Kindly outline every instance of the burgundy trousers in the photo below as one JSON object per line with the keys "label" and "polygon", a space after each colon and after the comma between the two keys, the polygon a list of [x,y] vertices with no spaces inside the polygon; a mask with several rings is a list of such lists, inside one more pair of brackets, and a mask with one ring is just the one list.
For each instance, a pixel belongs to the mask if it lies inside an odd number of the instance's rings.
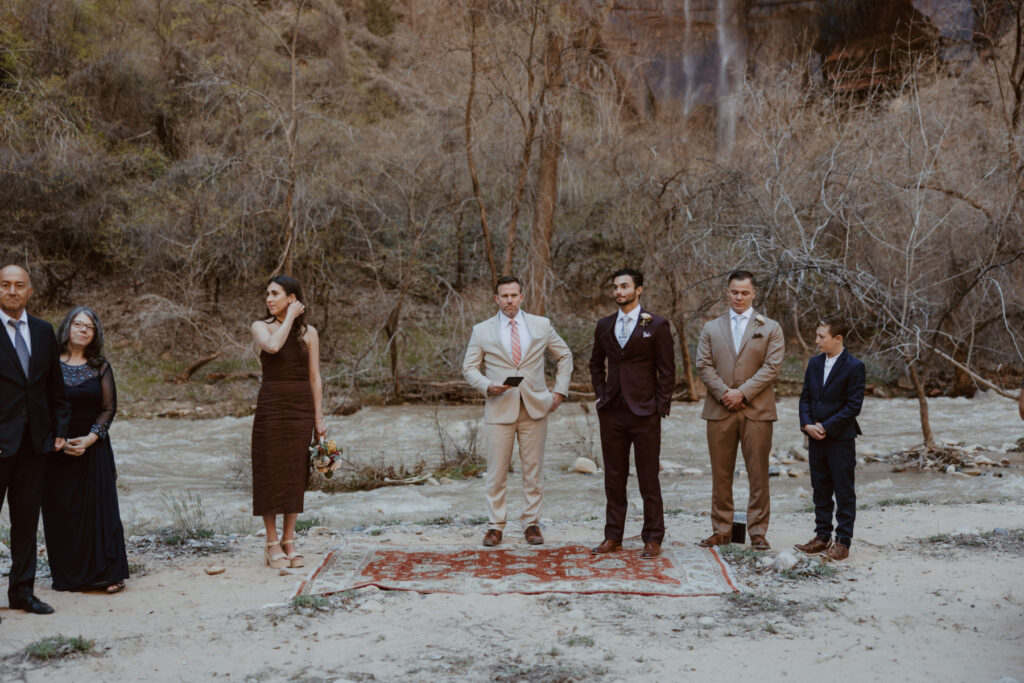
{"label": "burgundy trousers", "polygon": [[664,513],[659,479],[661,432],[661,419],[660,415],[640,416],[634,415],[621,396],[598,411],[605,476],[606,510],[605,538],[617,542],[622,541],[627,511],[627,483],[629,472],[629,452],[633,448],[640,493],[643,501],[644,518],[642,536],[644,542],[662,543],[665,535]]}

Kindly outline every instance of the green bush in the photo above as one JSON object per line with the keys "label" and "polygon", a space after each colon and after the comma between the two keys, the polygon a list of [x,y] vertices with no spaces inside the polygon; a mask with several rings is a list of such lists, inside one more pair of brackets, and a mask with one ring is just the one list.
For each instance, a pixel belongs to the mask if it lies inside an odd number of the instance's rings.
{"label": "green bush", "polygon": [[88,654],[93,650],[95,643],[80,636],[74,637],[69,637],[61,635],[44,638],[29,644],[24,651],[27,656],[31,658],[45,661],[58,657],[65,657],[77,654]]}

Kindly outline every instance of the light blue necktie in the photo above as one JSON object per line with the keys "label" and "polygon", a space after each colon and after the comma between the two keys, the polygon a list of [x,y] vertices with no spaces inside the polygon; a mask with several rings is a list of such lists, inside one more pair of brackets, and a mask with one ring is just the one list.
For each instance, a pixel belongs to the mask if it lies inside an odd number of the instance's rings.
{"label": "light blue necktie", "polygon": [[617,339],[620,347],[624,347],[628,341],[629,337],[629,333],[627,327],[629,321],[627,317],[621,317],[619,320],[619,329],[617,335]]}
{"label": "light blue necktie", "polygon": [[20,331],[21,321],[10,319],[7,323],[15,329],[15,349],[22,366],[26,379],[29,374],[30,353],[25,340]]}
{"label": "light blue necktie", "polygon": [[743,321],[743,317],[738,315],[733,317],[733,338],[735,351],[738,355],[740,349],[742,338],[741,326]]}

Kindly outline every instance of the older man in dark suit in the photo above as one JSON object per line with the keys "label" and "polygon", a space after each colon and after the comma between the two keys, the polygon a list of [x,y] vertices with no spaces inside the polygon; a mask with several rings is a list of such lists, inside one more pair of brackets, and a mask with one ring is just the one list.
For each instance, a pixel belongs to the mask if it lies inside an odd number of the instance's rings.
{"label": "older man in dark suit", "polygon": [[[816,522],[815,537],[806,543],[795,546],[797,550],[811,554],[823,553],[824,558],[838,561],[848,558],[856,513],[856,498],[854,490],[855,438],[862,433],[856,420],[863,404],[866,372],[864,364],[844,349],[844,340],[848,332],[847,324],[839,317],[820,322],[816,331],[816,343],[822,352],[808,361],[799,407],[801,429],[809,436],[809,462]],[[832,542],[833,496],[835,504],[835,541]]]}
{"label": "older man in dark suit", "polygon": [[32,293],[29,273],[19,266],[9,265],[0,270],[0,320],[5,331],[0,336],[0,506],[7,497],[11,522],[11,547],[12,561],[8,591],[9,607],[39,614],[52,614],[53,609],[35,597],[33,589],[36,566],[36,539],[47,452],[63,449],[70,415],[70,407],[65,394],[57,342],[50,324],[26,313],[25,307]]}
{"label": "older man in dark suit", "polygon": [[672,392],[675,385],[675,362],[672,336],[668,321],[643,309],[638,302],[643,288],[643,275],[637,270],[625,268],[613,273],[613,289],[619,312],[598,320],[589,368],[596,395],[605,473],[606,521],[603,542],[591,551],[596,555],[621,550],[627,507],[626,487],[629,470],[629,451],[633,446],[638,482],[644,509],[642,558],[651,559],[660,555],[665,531],[659,476],[660,465],[661,419],[669,414]]}

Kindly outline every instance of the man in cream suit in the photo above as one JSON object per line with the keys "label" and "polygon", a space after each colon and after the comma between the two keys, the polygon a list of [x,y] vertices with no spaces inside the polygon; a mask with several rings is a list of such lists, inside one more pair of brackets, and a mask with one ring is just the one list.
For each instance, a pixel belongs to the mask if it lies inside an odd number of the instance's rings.
{"label": "man in cream suit", "polygon": [[769,550],[770,546],[766,539],[770,511],[768,459],[772,441],[773,424],[777,419],[773,383],[779,372],[784,354],[784,341],[781,325],[751,308],[757,291],[753,274],[743,269],[730,274],[727,292],[730,310],[726,315],[706,323],[701,331],[696,365],[707,390],[702,416],[706,422],[712,472],[712,535],[699,543],[706,547],[730,543],[734,510],[732,490],[737,444],[741,448],[747,471],[750,490],[747,515],[747,526],[753,550]]}
{"label": "man in cream suit", "polygon": [[[539,524],[542,499],[542,467],[547,428],[547,415],[558,407],[566,397],[573,367],[571,350],[553,328],[549,319],[524,313],[520,309],[524,298],[521,280],[510,275],[498,279],[495,289],[495,301],[499,309],[497,315],[474,326],[463,364],[465,380],[486,397],[484,417],[488,468],[484,483],[490,524],[482,543],[487,547],[500,544],[506,521],[506,481],[514,443],[518,439],[523,475],[523,486],[526,505],[521,516],[526,539],[531,545],[544,543]],[[551,352],[558,364],[554,392],[548,390],[544,372],[544,355],[546,350]],[[505,380],[520,377],[518,385]]]}
{"label": "man in cream suit", "polygon": [[[495,287],[495,301],[499,309],[498,315],[474,326],[461,373],[471,385],[485,397],[483,419],[487,445],[487,473],[484,484],[489,522],[483,541],[484,546],[497,546],[502,540],[506,517],[505,494],[513,443],[519,439],[519,458],[522,462],[522,488],[526,503],[521,518],[527,542],[533,545],[545,543],[541,531],[541,504],[544,494],[544,443],[548,433],[548,414],[557,409],[569,392],[569,378],[572,374],[572,353],[546,317],[522,312],[522,282],[512,276],[504,276]],[[544,375],[544,353],[549,350],[558,362],[554,393],[549,390]],[[522,378],[517,385],[505,384],[509,377]]]}

